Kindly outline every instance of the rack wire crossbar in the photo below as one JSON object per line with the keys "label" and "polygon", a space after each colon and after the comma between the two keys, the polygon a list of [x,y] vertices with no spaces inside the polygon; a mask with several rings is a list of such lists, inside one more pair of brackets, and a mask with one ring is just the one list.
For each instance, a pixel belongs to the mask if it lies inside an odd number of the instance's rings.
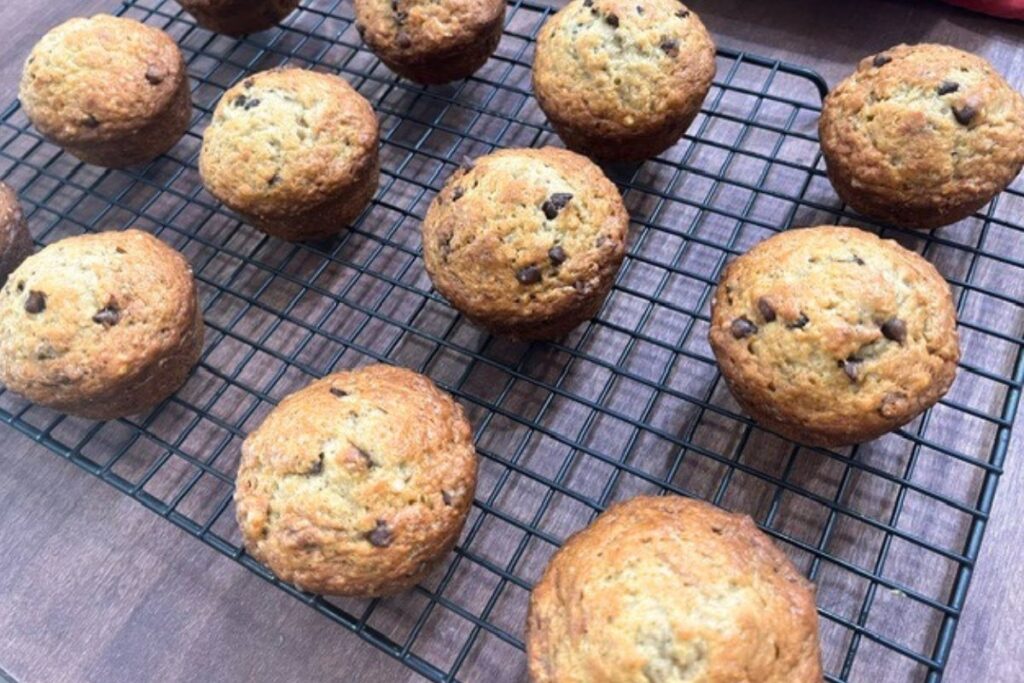
{"label": "rack wire crossbar", "polygon": [[[113,172],[84,165],[38,137],[15,102],[0,115],[0,178],[19,191],[36,241],[43,245],[72,234],[134,225],[152,231],[188,256],[199,283],[209,336],[201,363],[183,390],[150,414],[99,424],[52,413],[0,389],[0,420],[75,463],[433,681],[505,679],[523,674],[523,626],[529,590],[560,543],[611,503],[637,494],[672,491],[750,514],[816,584],[828,681],[941,680],[1006,455],[1023,383],[1024,227],[1017,224],[1024,200],[1019,182],[973,218],[931,234],[865,224],[838,202],[825,175],[815,132],[825,81],[808,69],[721,48],[715,85],[689,135],[670,151],[641,165],[605,168],[621,189],[632,216],[630,252],[601,315],[559,343],[526,345],[490,337],[469,325],[432,291],[419,258],[419,222],[433,196],[459,160],[504,147],[558,144],[530,94],[530,66],[535,35],[553,8],[519,0],[511,2],[497,55],[472,79],[428,90],[397,79],[360,45],[349,7],[338,0],[307,0],[280,28],[238,40],[202,31],[171,0],[126,0],[118,12],[164,29],[183,46],[192,79],[196,113],[190,131],[172,151],[143,168]],[[240,442],[280,399],[319,375],[371,361],[397,363],[428,374],[467,406],[481,457],[480,485],[469,522],[451,559],[413,592],[388,600],[343,600],[310,595],[280,582],[242,550],[231,499]],[[741,413],[722,383],[706,341],[709,297],[726,261],[779,229],[828,223],[859,224],[926,254],[954,287],[964,356],[954,388],[936,407],[897,433],[863,446],[835,451],[799,447],[759,428]],[[341,73],[369,99],[382,119],[382,183],[376,199],[349,231],[335,241],[296,245],[270,239],[240,222],[203,191],[195,168],[202,132],[221,93],[247,73],[286,63]]]}

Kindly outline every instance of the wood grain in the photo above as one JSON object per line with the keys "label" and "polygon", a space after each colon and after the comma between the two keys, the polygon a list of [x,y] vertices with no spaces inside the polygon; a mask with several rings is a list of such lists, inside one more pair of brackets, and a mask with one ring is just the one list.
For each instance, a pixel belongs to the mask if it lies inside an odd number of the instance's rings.
{"label": "wood grain", "polygon": [[[37,445],[4,429],[5,442],[0,451],[0,600],[0,668],[21,681],[208,680],[301,680],[400,681],[417,679],[393,661],[120,494]],[[778,0],[759,4],[741,0],[691,1],[723,45],[810,65],[835,84],[859,57],[898,42],[944,41],[986,55],[1020,87],[1024,63],[1021,26],[997,22],[931,3],[870,1],[822,3],[815,0]],[[1024,634],[1018,621],[1024,607],[1015,579],[1024,554],[1024,532],[1016,522],[1016,511],[1024,498],[1024,472],[1019,434],[1015,437],[947,675],[947,681],[1013,681],[1019,675],[1017,649]],[[7,0],[0,8],[5,41],[0,46],[0,94],[5,102],[13,96],[23,57],[41,33],[65,17],[115,7],[114,2],[61,0],[43,5],[32,0]]]}

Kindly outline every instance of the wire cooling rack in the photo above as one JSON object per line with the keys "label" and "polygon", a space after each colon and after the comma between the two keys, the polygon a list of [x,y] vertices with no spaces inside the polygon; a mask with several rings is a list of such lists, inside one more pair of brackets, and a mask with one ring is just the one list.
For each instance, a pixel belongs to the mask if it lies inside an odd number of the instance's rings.
{"label": "wire cooling rack", "polygon": [[[70,234],[135,225],[153,231],[187,255],[199,281],[209,335],[202,362],[178,395],[147,415],[102,424],[68,418],[0,392],[0,419],[74,462],[432,680],[517,680],[523,677],[523,626],[529,590],[558,545],[614,500],[668,489],[751,514],[817,585],[825,664],[829,681],[940,680],[1000,475],[1022,382],[1024,228],[1012,222],[1024,206],[1020,189],[1007,191],[980,215],[932,234],[882,230],[935,262],[954,288],[964,356],[956,384],[941,404],[897,433],[860,447],[836,451],[802,448],[757,428],[742,415],[722,384],[706,342],[709,296],[726,260],[776,231],[795,225],[857,222],[839,203],[825,179],[815,128],[825,83],[812,71],[722,49],[715,84],[687,139],[655,161],[607,169],[620,186],[633,218],[629,255],[602,314],[558,344],[523,345],[489,337],[467,323],[432,291],[419,258],[419,223],[429,202],[458,161],[501,147],[558,144],[530,95],[529,74],[535,35],[553,9],[525,2],[511,4],[499,52],[472,80],[426,90],[396,79],[360,44],[348,3],[309,0],[278,29],[239,41],[200,30],[169,0],[127,1],[119,12],[167,30],[186,51],[197,113],[190,133],[166,157],[127,173],[86,166],[39,139],[16,104],[4,111],[0,128],[0,176],[20,192],[36,241],[46,244]],[[282,397],[327,372],[379,359],[425,372],[458,397],[471,416],[482,463],[475,507],[456,551],[420,588],[397,598],[373,601],[326,599],[283,585],[242,551],[230,496],[241,440]],[[382,121],[382,184],[376,200],[349,232],[336,241],[298,246],[266,238],[222,209],[201,187],[195,165],[201,133],[220,94],[245,74],[284,63],[339,71],[372,102]]]}

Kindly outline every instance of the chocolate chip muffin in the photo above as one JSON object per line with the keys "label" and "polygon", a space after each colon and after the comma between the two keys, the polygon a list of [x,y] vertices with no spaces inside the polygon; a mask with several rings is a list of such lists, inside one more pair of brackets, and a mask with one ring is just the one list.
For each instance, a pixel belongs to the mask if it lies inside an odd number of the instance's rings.
{"label": "chocolate chip muffin", "polygon": [[4,183],[0,181],[0,288],[4,284],[8,276],[26,258],[33,252],[33,242],[28,230],[26,222],[15,192]]}
{"label": "chocolate chip muffin", "polygon": [[26,62],[20,86],[20,98],[27,116],[42,136],[87,163],[108,167],[124,167],[152,160],[172,147],[186,133],[191,115],[191,96],[184,58],[176,43],[164,32],[129,19],[97,14],[90,18],[74,18],[49,31],[33,49]]}
{"label": "chocolate chip muffin", "polygon": [[368,47],[390,68],[401,76],[423,84],[440,84],[468,77],[480,68],[494,52],[501,38],[505,11],[505,0],[355,0],[356,27]]}
{"label": "chocolate chip muffin", "polygon": [[461,408],[427,378],[404,368],[375,365],[330,375],[285,398],[243,443],[235,496],[237,516],[247,551],[282,579],[310,592],[352,596],[383,596],[406,590],[424,577],[454,546],[472,503],[476,482],[477,460],[468,423]]}
{"label": "chocolate chip muffin", "polygon": [[1015,178],[1024,164],[1024,99],[982,58],[947,46],[925,44],[912,46],[902,45],[862,60],[856,72],[834,89],[826,99],[820,121],[820,137],[830,179],[840,197],[856,210],[873,219],[910,228],[930,229],[960,221],[985,205]]}
{"label": "chocolate chip muffin", "polygon": [[955,314],[949,287],[931,264],[895,242],[855,228],[819,227],[784,232],[762,242],[727,266],[713,298],[710,342],[723,375],[738,402],[762,425],[800,443],[819,446],[841,446],[871,440],[903,425],[937,402],[952,385],[959,356]]}
{"label": "chocolate chip muffin", "polygon": [[571,152],[555,148],[502,150],[480,158],[456,171],[429,207],[423,225],[423,252],[426,268],[436,289],[470,320],[496,334],[526,339],[552,339],[563,335],[598,312],[611,287],[624,256],[629,218],[617,189],[590,160]]}
{"label": "chocolate chip muffin", "polygon": [[218,104],[204,136],[199,163],[202,180],[208,191],[254,226],[270,235],[293,241],[326,238],[342,232],[365,208],[377,190],[379,175],[377,119],[369,103],[340,76],[287,67],[258,73],[229,88]]}
{"label": "chocolate chip muffin", "polygon": [[745,681],[761,683],[819,683],[822,675],[813,589],[787,558],[745,515],[727,513],[702,502],[672,496],[636,498],[610,508],[589,527],[572,537],[553,558],[532,593],[527,628],[528,671],[533,683],[616,683],[629,682],[718,683]]}
{"label": "chocolate chip muffin", "polygon": [[0,380],[7,388],[40,405],[81,417],[104,420],[143,412],[164,400],[182,385],[199,358],[203,342],[203,325],[193,273],[181,254],[154,237],[137,229],[69,237],[44,248],[13,272],[0,293]]}
{"label": "chocolate chip muffin", "polygon": [[715,45],[697,15],[675,0],[574,0],[545,23],[538,37],[533,73],[533,87],[539,104],[556,131],[570,148],[595,157],[610,160],[640,160],[655,156],[675,144],[693,121],[710,88],[715,71]]}
{"label": "chocolate chip muffin", "polygon": [[182,7],[193,15],[199,25],[212,31],[229,35],[236,36],[253,33],[274,27],[300,4],[300,0],[178,0]]}

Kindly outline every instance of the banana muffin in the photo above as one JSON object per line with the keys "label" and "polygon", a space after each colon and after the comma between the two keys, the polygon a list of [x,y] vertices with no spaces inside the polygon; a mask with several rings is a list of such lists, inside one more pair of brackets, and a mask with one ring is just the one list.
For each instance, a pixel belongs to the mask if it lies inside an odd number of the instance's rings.
{"label": "banana muffin", "polygon": [[293,68],[264,71],[246,78],[223,94],[204,136],[199,163],[203,183],[209,192],[256,227],[270,235],[293,241],[320,239],[339,234],[364,210],[377,190],[379,175],[378,144],[378,121],[369,103],[340,76]]}
{"label": "banana muffin", "polygon": [[558,338],[597,313],[609,292],[624,257],[629,217],[616,187],[594,163],[575,153],[555,148],[502,150],[465,164],[450,177],[427,211],[423,226],[422,243],[426,269],[438,292],[474,323],[494,333],[528,340]]}
{"label": "banana muffin", "polygon": [[494,52],[501,38],[505,11],[505,0],[354,0],[356,28],[370,49],[390,68],[401,76],[423,84],[440,84],[468,77],[480,68]]}
{"label": "banana muffin", "polygon": [[476,485],[477,461],[469,424],[460,406],[422,375],[403,368],[375,365],[332,374],[285,398],[243,443],[235,496],[237,518],[247,551],[282,579],[313,593],[366,597],[389,595],[410,588],[427,574],[454,546],[470,509]]}
{"label": "banana muffin", "polygon": [[33,251],[33,242],[27,227],[23,212],[14,191],[4,183],[0,181],[0,288],[4,284],[9,274],[15,270]]}
{"label": "banana muffin", "polygon": [[199,25],[212,31],[233,36],[237,36],[257,32],[274,27],[300,4],[300,0],[178,0],[182,7],[193,15]]}
{"label": "banana muffin", "polygon": [[183,384],[200,356],[203,343],[203,322],[191,269],[181,254],[149,234],[136,230],[72,236],[49,245],[23,262],[0,291],[0,381],[11,390],[40,405],[81,417],[104,420],[143,412],[164,400]]}
{"label": "banana muffin", "polygon": [[90,18],[73,18],[48,32],[32,50],[26,62],[20,86],[20,98],[28,118],[42,136],[87,163],[105,167],[124,167],[152,160],[170,149],[186,133],[191,117],[191,95],[184,59],[175,41],[164,32],[131,19],[97,15]]}
{"label": "banana muffin", "polygon": [[761,683],[820,683],[822,676],[813,586],[799,574],[785,554],[744,515],[726,513],[708,504],[676,496],[640,497],[615,505],[574,536],[553,557],[531,596],[526,637],[529,675],[534,683],[595,683],[658,682],[717,683],[745,681]]}
{"label": "banana muffin", "polygon": [[834,89],[826,99],[820,121],[820,138],[829,176],[839,196],[853,208],[872,219],[910,228],[931,229],[959,221],[984,206],[1016,177],[1024,164],[1024,100],[985,59],[944,45],[924,44],[915,46],[901,45],[862,60],[856,72]]}
{"label": "banana muffin", "polygon": [[760,423],[794,441],[813,446],[840,446],[868,441],[904,425],[939,400],[952,385],[959,356],[954,307],[949,286],[929,262],[895,242],[855,228],[819,227],[784,232],[762,242],[727,266],[713,298],[710,341],[724,378],[738,402]]}
{"label": "banana muffin", "polygon": [[675,0],[573,0],[544,24],[538,37],[533,73],[533,86],[539,105],[567,147],[601,159],[625,161],[650,158],[673,146],[690,126],[710,88],[716,68],[714,43],[697,15]]}

